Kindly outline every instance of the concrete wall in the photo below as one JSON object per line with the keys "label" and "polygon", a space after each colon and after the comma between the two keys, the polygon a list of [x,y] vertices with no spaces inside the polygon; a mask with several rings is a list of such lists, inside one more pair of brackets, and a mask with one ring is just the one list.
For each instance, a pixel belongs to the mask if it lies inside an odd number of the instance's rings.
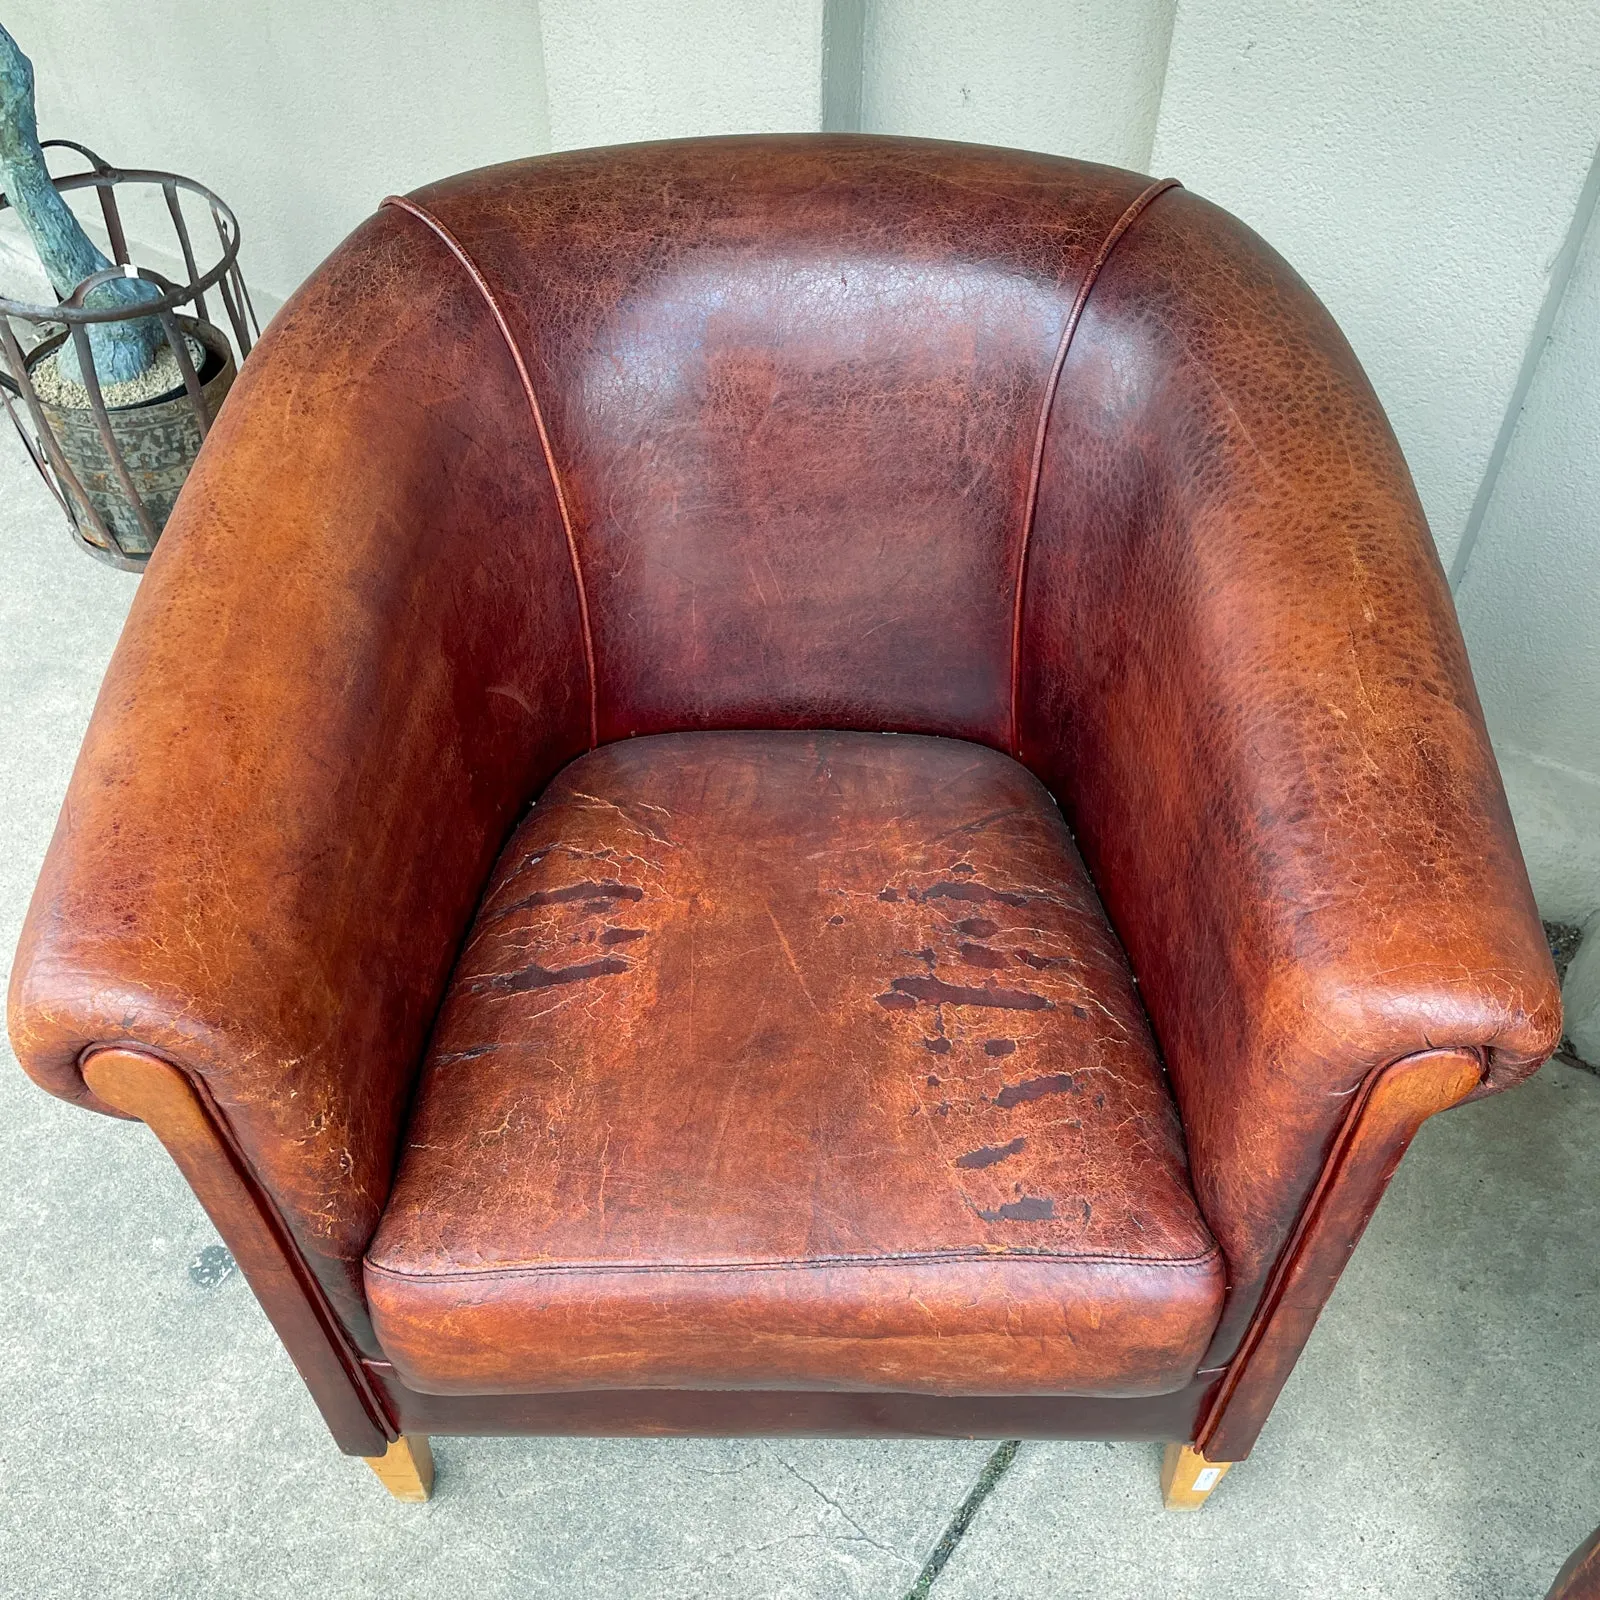
{"label": "concrete wall", "polygon": [[[1241,215],[1281,249],[1331,306],[1372,375],[1414,469],[1441,553],[1458,578],[1469,640],[1545,909],[1573,918],[1600,907],[1600,684],[1593,647],[1600,630],[1600,450],[1600,273],[1593,238],[1578,256],[1600,181],[1600,7],[1591,0],[1332,0],[1286,8],[1277,0],[502,0],[442,8],[391,0],[235,0],[6,0],[5,21],[38,64],[43,130],[74,135],[124,163],[170,166],[210,182],[240,212],[250,281],[267,312],[383,195],[458,169],[553,148],[717,131],[853,128],[1022,145],[1173,174]],[[0,226],[0,288],[8,280]]]}
{"label": "concrete wall", "polygon": [[444,174],[549,146],[538,15],[530,0],[486,0],[445,9],[403,0],[237,0],[6,0],[3,22],[35,64],[41,135],[73,137],[118,164],[173,169],[204,182],[227,200],[242,220],[245,271],[265,315],[385,196]]}
{"label": "concrete wall", "polygon": [[1495,484],[1458,603],[1485,708],[1542,906],[1548,915],[1578,922],[1600,907],[1600,221],[1591,221],[1575,271]]}
{"label": "concrete wall", "polygon": [[548,81],[552,148],[562,149],[722,132],[818,130],[822,121],[825,0],[565,0],[541,0],[538,11]]}
{"label": "concrete wall", "polygon": [[1149,164],[1177,0],[1075,0],[1075,4],[1032,0],[872,0],[867,15],[862,125],[869,130],[1038,149],[1142,170]]}
{"label": "concrete wall", "polygon": [[1600,134],[1600,7],[1591,0],[1543,0],[1536,6],[1467,0],[1326,0],[1294,8],[1291,26],[1280,0],[1182,0],[1175,30],[1153,154],[1155,166],[1234,211],[1271,241],[1312,284],[1352,340],[1395,424],[1447,566],[1459,545],[1508,407]]}

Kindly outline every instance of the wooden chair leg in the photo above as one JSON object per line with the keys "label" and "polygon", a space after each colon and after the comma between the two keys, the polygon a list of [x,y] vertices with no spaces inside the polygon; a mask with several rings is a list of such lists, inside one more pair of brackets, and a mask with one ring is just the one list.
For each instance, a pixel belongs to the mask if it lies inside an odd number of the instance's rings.
{"label": "wooden chair leg", "polygon": [[389,1444],[385,1455],[363,1458],[393,1497],[404,1502],[421,1503],[430,1499],[434,1478],[434,1464],[428,1437],[421,1435],[404,1435]]}
{"label": "wooden chair leg", "polygon": [[1225,1461],[1210,1461],[1188,1445],[1169,1442],[1164,1453],[1161,1475],[1161,1488],[1165,1507],[1170,1510],[1197,1510],[1202,1506],[1233,1463]]}

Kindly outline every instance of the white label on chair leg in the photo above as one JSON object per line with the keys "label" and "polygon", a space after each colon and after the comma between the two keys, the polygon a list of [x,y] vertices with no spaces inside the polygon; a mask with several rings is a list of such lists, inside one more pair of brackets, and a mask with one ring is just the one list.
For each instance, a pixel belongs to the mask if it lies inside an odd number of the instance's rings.
{"label": "white label on chair leg", "polygon": [[1208,1466],[1199,1471],[1195,1477],[1193,1485],[1194,1492],[1207,1492],[1213,1488],[1221,1475],[1221,1468],[1214,1466]]}

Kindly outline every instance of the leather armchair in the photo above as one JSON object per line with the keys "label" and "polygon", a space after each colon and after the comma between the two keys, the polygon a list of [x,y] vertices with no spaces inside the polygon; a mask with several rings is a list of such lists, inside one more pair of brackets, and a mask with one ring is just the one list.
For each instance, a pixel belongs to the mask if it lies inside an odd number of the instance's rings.
{"label": "leather armchair", "polygon": [[291,1351],[343,1450],[370,1458],[397,1493],[426,1494],[431,1433],[800,1433],[1166,1439],[1168,1503],[1195,1505],[1249,1448],[1403,1150],[1427,1114],[1525,1077],[1559,1039],[1559,999],[1448,595],[1410,478],[1373,392],[1328,314],[1290,269],[1241,223],[1172,183],[1040,155],[877,137],[711,139],[565,154],[467,174],[386,204],[295,295],[244,368],[148,570],[102,691],[31,908],[12,980],[9,1026],[24,1068],[54,1094],[148,1122],[182,1166]]}

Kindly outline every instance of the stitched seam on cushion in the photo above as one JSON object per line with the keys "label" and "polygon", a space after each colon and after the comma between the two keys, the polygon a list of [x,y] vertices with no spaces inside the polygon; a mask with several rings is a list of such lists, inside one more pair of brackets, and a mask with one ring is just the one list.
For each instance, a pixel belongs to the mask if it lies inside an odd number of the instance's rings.
{"label": "stitched seam on cushion", "polygon": [[1160,194],[1181,185],[1171,178],[1153,182],[1135,198],[1111,227],[1090,264],[1070,310],[1048,378],[1037,428],[1014,583],[1009,730],[1010,752],[1020,760],[1020,734],[1018,716],[1021,635],[1028,552],[1036,513],[1045,441],[1062,370],[1086,304],[1099,275],[1114,249],[1135,221]]}
{"label": "stitched seam on cushion", "polygon": [[1178,1257],[1144,1257],[1110,1254],[1035,1252],[1016,1250],[928,1253],[911,1252],[860,1257],[826,1257],[767,1261],[566,1263],[537,1264],[453,1271],[406,1272],[364,1259],[366,1269],[387,1277],[410,1281],[496,1278],[509,1276],[600,1275],[619,1273],[698,1273],[779,1271],[878,1266],[886,1264],[941,1265],[969,1262],[1041,1262],[1080,1265],[1120,1265],[1187,1268],[1207,1265],[1220,1257],[1220,1248],[1214,1245],[1201,1255]]}
{"label": "stitched seam on cushion", "polygon": [[541,408],[526,363],[505,316],[485,276],[464,247],[438,218],[405,196],[391,195],[383,200],[382,207],[392,206],[420,221],[436,235],[463,267],[491,314],[513,359],[530,408],[558,505],[576,586],[589,693],[589,748],[597,747],[597,690],[595,660],[586,588],[568,503]]}

